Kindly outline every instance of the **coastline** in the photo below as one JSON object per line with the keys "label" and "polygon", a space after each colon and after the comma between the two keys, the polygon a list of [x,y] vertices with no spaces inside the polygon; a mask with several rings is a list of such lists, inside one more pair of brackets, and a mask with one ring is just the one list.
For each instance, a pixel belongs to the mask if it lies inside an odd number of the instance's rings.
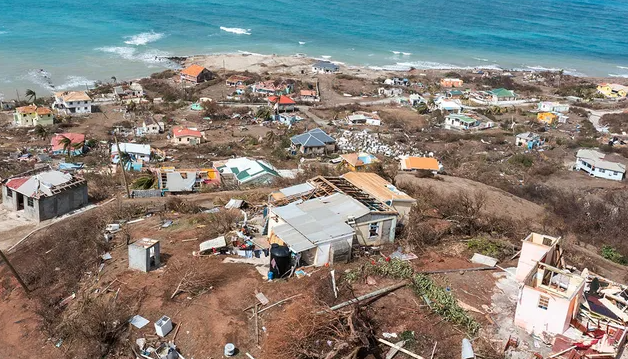
{"label": "coastline", "polygon": [[[538,66],[525,68],[503,68],[494,64],[471,66],[458,66],[443,64],[439,67],[439,63],[425,62],[431,65],[426,67],[405,65],[373,66],[362,64],[354,64],[338,61],[332,58],[314,57],[301,54],[289,55],[267,54],[240,51],[232,52],[185,55],[156,56],[153,60],[162,66],[145,66],[152,72],[137,76],[128,76],[117,78],[118,81],[133,81],[149,77],[152,73],[185,67],[193,63],[201,65],[217,73],[221,71],[262,73],[266,72],[276,75],[285,75],[306,74],[310,73],[311,64],[317,61],[330,61],[340,66],[341,72],[355,76],[373,79],[388,74],[400,74],[415,70],[425,74],[443,74],[449,72],[455,72],[463,74],[480,70],[491,73],[510,73],[514,75],[527,73],[558,72],[558,68],[546,68]],[[595,83],[606,82],[613,82],[623,84],[628,84],[628,77],[600,77],[566,73],[565,74],[587,80]],[[107,82],[107,80],[92,80],[94,81],[82,82],[76,86],[68,86],[58,87],[53,90],[49,89],[51,93],[57,90],[71,90],[93,88],[95,84]],[[14,92],[4,96],[5,101],[17,100]],[[24,92],[26,88],[17,90]]]}

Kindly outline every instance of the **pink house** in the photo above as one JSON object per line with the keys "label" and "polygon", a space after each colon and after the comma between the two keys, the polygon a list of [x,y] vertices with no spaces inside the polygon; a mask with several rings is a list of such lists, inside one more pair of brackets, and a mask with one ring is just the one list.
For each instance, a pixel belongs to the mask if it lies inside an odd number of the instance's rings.
{"label": "pink house", "polygon": [[564,269],[564,260],[562,256],[561,239],[535,233],[531,233],[527,238],[523,240],[521,253],[516,272],[516,280],[522,284],[519,295],[515,316],[515,324],[530,333],[538,335],[543,333],[554,334],[561,334],[567,330],[572,320],[576,318],[580,304],[583,298],[586,274],[579,275],[571,273]]}

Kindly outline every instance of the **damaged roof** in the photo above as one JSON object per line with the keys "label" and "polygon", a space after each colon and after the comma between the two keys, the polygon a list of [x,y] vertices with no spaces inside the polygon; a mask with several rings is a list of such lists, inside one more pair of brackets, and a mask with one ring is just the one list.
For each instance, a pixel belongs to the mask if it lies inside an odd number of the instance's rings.
{"label": "damaged roof", "polygon": [[51,170],[28,176],[15,177],[8,180],[5,185],[8,188],[27,197],[34,198],[48,197],[53,195],[70,186],[75,185],[84,184],[85,180],[79,177],[76,177],[71,174],[53,170]]}

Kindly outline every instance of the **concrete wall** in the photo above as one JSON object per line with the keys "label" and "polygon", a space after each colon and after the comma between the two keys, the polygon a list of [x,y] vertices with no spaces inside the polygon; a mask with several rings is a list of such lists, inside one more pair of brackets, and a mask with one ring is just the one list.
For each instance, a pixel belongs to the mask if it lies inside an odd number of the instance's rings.
{"label": "concrete wall", "polygon": [[69,212],[87,205],[88,201],[88,194],[87,185],[67,189],[56,195],[49,197],[44,197],[38,200],[34,200],[34,207],[25,206],[25,214],[30,218],[37,221],[41,221],[60,216]]}
{"label": "concrete wall", "polygon": [[[516,272],[516,280],[522,283],[535,266],[538,261],[547,253],[551,251],[551,247],[526,241],[522,242],[522,243],[522,248],[517,267]],[[552,257],[548,254],[548,258]]]}
{"label": "concrete wall", "polygon": [[415,203],[416,202],[400,201],[393,200],[393,201],[390,205],[391,207],[399,213],[399,222],[406,222],[409,216],[412,207]]}
{"label": "concrete wall", "polygon": [[15,211],[17,211],[18,207],[17,199],[18,195],[16,192],[11,190],[12,194],[12,197],[7,197],[7,190],[9,190],[6,186],[2,186],[2,193],[3,205],[10,210]]}
{"label": "concrete wall", "polygon": [[[551,294],[542,292],[534,288],[525,285],[521,290],[519,299],[515,315],[515,325],[524,329],[529,333],[533,333],[539,335],[543,332],[554,334],[561,334],[569,328],[569,323],[574,313],[579,295],[575,295],[571,300]],[[547,309],[543,309],[538,306],[541,295],[549,298],[549,303]]]}
{"label": "concrete wall", "polygon": [[[367,245],[379,245],[385,243],[390,243],[394,242],[397,219],[395,215],[371,213],[357,219],[354,227],[356,231],[356,238],[360,244]],[[378,234],[377,236],[370,236],[370,227],[371,223],[377,223],[379,227]]]}

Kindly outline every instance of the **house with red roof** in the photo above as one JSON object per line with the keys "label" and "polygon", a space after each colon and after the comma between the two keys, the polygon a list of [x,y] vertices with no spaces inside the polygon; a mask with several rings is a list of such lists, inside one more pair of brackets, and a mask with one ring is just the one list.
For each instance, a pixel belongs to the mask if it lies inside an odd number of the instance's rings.
{"label": "house with red roof", "polygon": [[213,74],[209,70],[202,66],[195,64],[193,64],[180,71],[180,76],[182,83],[183,81],[196,84],[210,80],[213,78]]}
{"label": "house with red roof", "polygon": [[9,178],[2,184],[2,198],[4,207],[10,210],[18,212],[25,218],[38,222],[60,216],[84,206],[88,203],[88,192],[86,179],[71,174],[53,170],[48,167],[42,169],[34,170]]}
{"label": "house with red roof", "polygon": [[296,103],[293,99],[289,97],[284,95],[278,96],[272,96],[268,97],[268,106],[274,109],[275,113],[276,112],[294,111]]}
{"label": "house with red roof", "polygon": [[61,134],[56,134],[51,138],[52,153],[56,155],[70,155],[74,156],[83,154],[84,149],[85,145],[85,135],[76,133],[59,133]]}
{"label": "house with red roof", "polygon": [[196,129],[191,128],[187,128],[183,126],[177,126],[172,129],[173,135],[170,141],[175,145],[197,145],[201,143],[203,137],[201,132]]}

